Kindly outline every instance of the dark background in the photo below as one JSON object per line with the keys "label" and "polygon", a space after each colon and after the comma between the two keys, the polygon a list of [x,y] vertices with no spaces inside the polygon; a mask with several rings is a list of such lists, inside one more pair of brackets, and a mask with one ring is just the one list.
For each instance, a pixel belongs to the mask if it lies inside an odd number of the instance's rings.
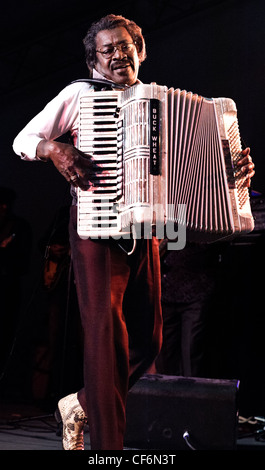
{"label": "dark background", "polygon": [[[68,185],[51,164],[23,162],[12,152],[12,143],[15,136],[34,115],[70,81],[87,76],[82,40],[91,23],[107,13],[121,14],[133,20],[142,27],[147,46],[147,58],[140,68],[139,78],[146,83],[154,81],[159,84],[189,90],[208,97],[226,96],[234,99],[237,105],[240,130],[245,143],[251,147],[251,154],[256,166],[256,174],[253,180],[253,188],[263,194],[265,190],[263,149],[264,127],[263,109],[265,98],[264,82],[265,74],[265,4],[263,0],[225,0],[221,1],[193,0],[174,1],[152,0],[112,1],[110,8],[106,3],[77,0],[73,2],[58,0],[29,0],[16,2],[5,2],[1,9],[0,74],[1,115],[0,185],[15,189],[17,196],[15,208],[16,213],[28,220],[33,230],[33,245],[29,273],[24,280],[24,304],[22,310],[23,325],[30,325],[20,337],[19,347],[23,349],[39,327],[38,308],[28,317],[28,310],[42,266],[42,256],[38,244],[40,239],[46,232],[59,208],[69,202]],[[234,332],[237,346],[230,353],[237,358],[235,369],[226,373],[247,382],[246,402],[250,412],[263,412],[264,373],[263,348],[264,320],[262,315],[264,267],[258,255],[253,261],[252,253],[243,249],[240,254],[243,267],[240,271],[239,302],[241,311],[234,311],[233,330],[228,322],[227,329]],[[243,369],[247,359],[247,369]]]}

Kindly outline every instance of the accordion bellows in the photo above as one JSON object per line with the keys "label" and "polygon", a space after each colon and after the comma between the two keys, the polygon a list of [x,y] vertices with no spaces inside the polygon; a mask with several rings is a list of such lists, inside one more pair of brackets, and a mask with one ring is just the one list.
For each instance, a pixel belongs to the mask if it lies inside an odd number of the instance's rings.
{"label": "accordion bellows", "polygon": [[80,98],[80,118],[78,148],[93,157],[103,170],[95,176],[93,184],[87,191],[77,190],[78,200],[78,233],[81,238],[96,237],[96,238],[125,236],[132,232],[134,224],[165,225],[170,221],[176,224],[184,224],[196,239],[205,242],[228,237],[253,230],[254,224],[250,206],[248,190],[244,184],[244,175],[236,170],[236,163],[242,150],[235,102],[228,98],[206,98],[184,90],[169,88],[153,83],[149,85],[140,84],[124,90],[92,91]]}

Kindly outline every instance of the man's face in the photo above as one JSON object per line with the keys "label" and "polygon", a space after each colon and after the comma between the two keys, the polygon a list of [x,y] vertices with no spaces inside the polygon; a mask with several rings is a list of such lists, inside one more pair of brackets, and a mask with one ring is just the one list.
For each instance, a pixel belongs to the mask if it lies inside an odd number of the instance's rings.
{"label": "man's face", "polygon": [[[137,50],[135,46],[131,46],[130,50],[125,52],[117,48],[111,57],[108,58],[99,52],[96,53],[97,59],[95,66],[95,69],[107,79],[119,84],[126,84],[131,86],[136,82],[139,68],[139,60]],[[129,44],[133,43],[132,37],[124,27],[119,27],[109,30],[103,30],[98,33],[96,37],[96,47],[97,51],[105,51],[111,46],[120,46],[124,44]]]}

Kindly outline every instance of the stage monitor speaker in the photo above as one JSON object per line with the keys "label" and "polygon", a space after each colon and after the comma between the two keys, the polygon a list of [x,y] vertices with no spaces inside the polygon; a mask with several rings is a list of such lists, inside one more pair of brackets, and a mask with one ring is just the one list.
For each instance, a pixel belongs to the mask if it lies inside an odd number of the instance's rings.
{"label": "stage monitor speaker", "polygon": [[232,450],[236,449],[237,425],[237,398],[239,386],[239,380],[227,380],[179,377],[159,375],[147,375],[140,379],[131,389],[128,395],[127,408],[127,426],[125,436],[125,446],[136,449],[171,450]]}

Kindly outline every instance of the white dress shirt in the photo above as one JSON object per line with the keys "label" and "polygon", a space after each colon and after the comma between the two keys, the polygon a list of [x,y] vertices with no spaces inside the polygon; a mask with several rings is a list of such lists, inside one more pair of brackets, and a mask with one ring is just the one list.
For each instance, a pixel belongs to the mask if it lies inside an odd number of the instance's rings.
{"label": "white dress shirt", "polygon": [[[53,140],[66,133],[70,132],[73,139],[73,144],[76,145],[79,122],[79,98],[93,88],[89,83],[80,81],[68,85],[53,99],[45,106],[43,110],[34,117],[22,130],[17,136],[13,143],[13,149],[15,153],[25,160],[33,161],[38,159],[36,156],[36,148],[41,140]],[[93,69],[93,79],[99,79],[103,80],[106,78]],[[141,83],[138,79],[136,83]]]}
{"label": "white dress shirt", "polygon": [[[70,131],[75,146],[76,144],[79,122],[79,98],[93,88],[89,83],[80,81],[75,83],[70,84],[63,89],[60,93],[45,106],[43,110],[34,117],[21,131],[14,140],[13,145],[13,149],[15,153],[25,160],[31,161],[38,160],[36,156],[36,148],[41,140],[53,140]],[[93,70],[93,79],[106,79],[95,70]]]}
{"label": "white dress shirt", "polygon": [[79,122],[79,97],[91,89],[91,84],[84,82],[77,82],[67,86],[53,99],[45,106],[43,110],[34,117],[22,130],[17,136],[13,143],[13,149],[15,153],[25,160],[36,160],[36,149],[39,142],[44,139],[49,140],[53,140],[69,131],[72,135],[74,144],[76,143],[77,134]]}

